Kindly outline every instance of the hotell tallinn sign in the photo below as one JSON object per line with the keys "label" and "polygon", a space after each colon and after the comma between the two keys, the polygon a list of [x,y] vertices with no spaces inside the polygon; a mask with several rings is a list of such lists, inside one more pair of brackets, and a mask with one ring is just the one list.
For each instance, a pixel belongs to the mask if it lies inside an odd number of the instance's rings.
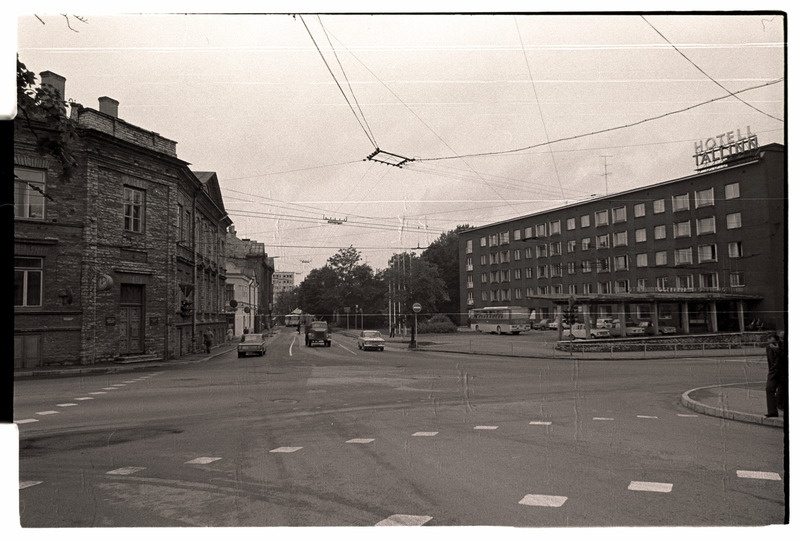
{"label": "hotell tallinn sign", "polygon": [[739,129],[721,134],[704,140],[695,141],[695,152],[694,156],[697,170],[720,165],[730,158],[748,151],[752,151],[758,149],[758,144],[757,135],[751,133],[750,127],[748,125],[744,133]]}

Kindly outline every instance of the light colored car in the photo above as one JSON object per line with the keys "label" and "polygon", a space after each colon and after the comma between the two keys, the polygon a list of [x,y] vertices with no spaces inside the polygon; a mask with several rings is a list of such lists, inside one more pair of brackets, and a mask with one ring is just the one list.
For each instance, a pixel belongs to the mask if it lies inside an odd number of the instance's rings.
{"label": "light colored car", "polygon": [[589,338],[593,339],[602,338],[610,338],[611,335],[608,329],[593,328],[589,329],[586,328],[585,324],[581,323],[574,323],[569,330],[569,328],[564,329],[563,334],[564,337],[571,336],[575,338],[585,339]]}
{"label": "light colored car", "polygon": [[369,330],[363,330],[360,334],[357,340],[358,348],[362,350],[375,349],[375,350],[384,351],[385,341],[379,331]]}
{"label": "light colored car", "polygon": [[[641,336],[645,335],[645,329],[632,321],[627,321],[625,327],[625,332],[627,337]],[[609,329],[611,336],[618,337],[622,336],[621,329],[621,325],[620,320],[614,319]]]}
{"label": "light colored car", "polygon": [[[553,320],[548,323],[547,328],[550,330],[558,330],[558,325],[557,320]],[[568,324],[562,322],[562,326],[564,329],[568,328]]]}
{"label": "light colored car", "polygon": [[240,358],[252,354],[260,356],[265,355],[266,347],[265,339],[263,334],[245,334],[237,347],[238,357]]}
{"label": "light colored car", "polygon": [[607,329],[611,328],[614,320],[611,318],[598,318],[596,321],[595,327],[598,328],[607,328]]}

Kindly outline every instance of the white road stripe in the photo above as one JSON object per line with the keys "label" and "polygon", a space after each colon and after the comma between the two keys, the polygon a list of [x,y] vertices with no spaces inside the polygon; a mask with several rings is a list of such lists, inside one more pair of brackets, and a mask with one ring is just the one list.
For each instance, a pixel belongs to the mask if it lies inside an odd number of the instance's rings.
{"label": "white road stripe", "polygon": [[417,432],[412,434],[412,436],[423,437],[430,437],[435,436],[439,433],[437,432]]}
{"label": "white road stripe", "polygon": [[740,478],[761,479],[766,480],[773,480],[777,481],[781,480],[780,474],[773,472],[759,471],[737,470],[737,476]]}
{"label": "white road stripe", "polygon": [[128,381],[124,381],[123,383],[127,384],[134,383],[138,380],[130,380]]}
{"label": "white road stripe", "polygon": [[568,498],[563,496],[545,495],[527,494],[521,501],[517,502],[522,505],[532,506],[553,507],[559,507],[563,505]]}
{"label": "white road stripe", "polygon": [[341,344],[339,343],[337,343],[337,345],[349,352],[355,356],[357,356],[359,355],[355,352],[347,348]]}
{"label": "white road stripe", "polygon": [[95,392],[90,392],[87,394],[94,395],[108,394],[104,391],[97,391]]}
{"label": "white road stripe", "polygon": [[105,387],[107,388],[102,388],[103,390],[108,391],[118,390],[118,388],[116,387]]}
{"label": "white road stripe", "polygon": [[79,398],[74,398],[74,400],[79,401],[93,400],[93,398],[91,397],[77,397]]}
{"label": "white road stripe", "polygon": [[628,487],[628,490],[635,491],[641,491],[658,492],[667,493],[672,491],[673,484],[669,483],[644,482],[638,481],[632,481]]}
{"label": "white road stripe", "polygon": [[61,404],[57,404],[57,407],[69,407],[76,406],[79,404],[73,403],[63,403]]}
{"label": "white road stripe", "polygon": [[30,423],[39,422],[39,419],[29,418],[27,419],[23,419],[15,421],[14,420],[15,424],[25,424]]}
{"label": "white road stripe", "polygon": [[19,483],[19,490],[25,489],[34,486],[44,483],[41,481],[22,481],[20,482]]}
{"label": "white road stripe", "polygon": [[185,462],[185,464],[208,464],[216,461],[221,460],[221,457],[199,457],[192,460]]}
{"label": "white road stripe", "polygon": [[125,467],[121,468],[106,472],[106,474],[113,475],[129,475],[147,469],[144,467]]}
{"label": "white road stripe", "polygon": [[637,418],[646,419],[658,419],[658,417],[656,416],[641,415],[637,415]]}
{"label": "white road stripe", "polygon": [[296,336],[295,336],[292,341],[289,348],[289,355],[290,357],[293,356],[293,347],[296,341]]}
{"label": "white road stripe", "polygon": [[678,417],[698,417],[698,415],[696,414],[677,414]]}
{"label": "white road stripe", "polygon": [[57,414],[60,412],[52,410],[47,410],[49,411],[36,412],[36,415],[40,415],[44,416],[45,415],[50,415]]}
{"label": "white road stripe", "polygon": [[122,387],[126,386],[126,384],[113,384],[112,387]]}
{"label": "white road stripe", "polygon": [[346,443],[361,444],[366,444],[374,442],[376,440],[373,438],[357,438],[346,441]]}
{"label": "white road stripe", "polygon": [[498,429],[498,426],[493,426],[479,425],[474,427],[474,430],[494,430]]}
{"label": "white road stripe", "polygon": [[279,447],[268,452],[273,453],[293,453],[303,448],[301,447]]}
{"label": "white road stripe", "polygon": [[423,525],[431,520],[432,516],[423,516],[411,515],[395,514],[375,524],[375,526],[419,526]]}
{"label": "white road stripe", "polygon": [[614,418],[604,417],[593,417],[593,420],[596,421],[611,421],[615,420]]}
{"label": "white road stripe", "polygon": [[528,424],[533,425],[548,426],[552,424],[552,422],[548,421],[532,421]]}

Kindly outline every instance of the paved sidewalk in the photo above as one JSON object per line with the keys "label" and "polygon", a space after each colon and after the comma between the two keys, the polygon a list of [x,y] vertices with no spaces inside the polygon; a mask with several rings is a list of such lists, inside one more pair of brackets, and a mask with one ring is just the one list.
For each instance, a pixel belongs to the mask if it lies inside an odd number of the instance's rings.
{"label": "paved sidewalk", "polygon": [[687,391],[681,396],[681,403],[686,407],[700,413],[732,420],[784,428],[784,412],[780,412],[780,416],[775,418],[765,418],[766,404],[765,381],[760,381],[695,388]]}

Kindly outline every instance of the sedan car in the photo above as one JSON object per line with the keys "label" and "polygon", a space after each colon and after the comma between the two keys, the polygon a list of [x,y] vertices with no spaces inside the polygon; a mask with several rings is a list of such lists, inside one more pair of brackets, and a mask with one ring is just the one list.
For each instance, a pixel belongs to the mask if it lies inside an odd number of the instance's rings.
{"label": "sedan car", "polygon": [[611,336],[608,329],[601,328],[586,328],[585,324],[577,323],[568,328],[563,330],[563,337],[570,337],[584,339],[608,338]]}
{"label": "sedan car", "polygon": [[266,342],[263,334],[245,334],[237,347],[238,357],[240,358],[252,354],[263,356],[266,350]]}
{"label": "sedan car", "polygon": [[544,318],[537,322],[533,322],[530,327],[535,330],[547,330],[550,322],[550,320],[546,318]]}
{"label": "sedan car", "polygon": [[[627,337],[641,336],[645,335],[645,329],[634,322],[630,320],[628,320],[625,325],[625,332]],[[609,329],[610,334],[615,337],[621,337],[621,325],[620,321],[616,319],[612,323],[611,327]]]}
{"label": "sedan car", "polygon": [[[677,330],[675,326],[670,325],[664,321],[660,321],[658,327],[658,334],[665,335],[676,334]],[[654,327],[651,321],[641,321],[640,326],[646,334],[654,334]]]}
{"label": "sedan car", "polygon": [[[547,328],[550,330],[558,330],[558,324],[557,320],[553,320],[548,323]],[[568,328],[568,324],[564,322],[561,323],[563,329]]]}
{"label": "sedan car", "polygon": [[385,341],[379,331],[369,330],[363,330],[360,334],[357,340],[358,349],[365,350],[372,349],[384,351]]}

